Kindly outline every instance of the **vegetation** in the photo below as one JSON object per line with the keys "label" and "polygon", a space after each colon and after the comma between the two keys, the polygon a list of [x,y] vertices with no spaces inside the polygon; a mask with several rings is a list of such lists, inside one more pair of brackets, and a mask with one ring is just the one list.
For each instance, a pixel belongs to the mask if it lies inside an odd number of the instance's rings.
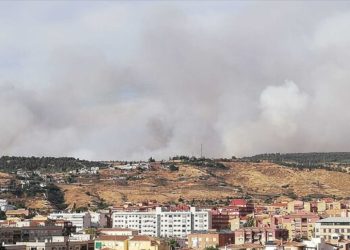
{"label": "vegetation", "polygon": [[169,244],[170,250],[176,250],[174,249],[179,248],[179,244],[175,239],[171,239],[169,242]]}
{"label": "vegetation", "polygon": [[7,218],[7,217],[4,211],[0,211],[0,220],[6,220]]}
{"label": "vegetation", "polygon": [[60,188],[53,184],[50,184],[47,188],[47,198],[51,203],[53,205],[58,209],[61,210],[65,209],[68,206],[63,202],[65,202],[64,198],[64,194],[61,190]]}
{"label": "vegetation", "polygon": [[202,157],[203,158],[197,158],[193,156],[192,157],[184,156],[174,156],[176,157],[172,157],[171,160],[179,160],[186,164],[190,164],[192,165],[204,167],[221,169],[225,169],[227,168],[224,164],[220,162],[220,160],[211,159]]}
{"label": "vegetation", "polygon": [[83,160],[77,159],[70,157],[62,157],[58,158],[50,157],[20,157],[6,156],[2,156],[0,159],[0,170],[4,172],[13,172],[18,170],[29,171],[37,171],[37,170],[45,172],[63,172],[80,169],[84,167],[90,168],[91,167],[106,167],[107,165],[103,163]]}
{"label": "vegetation", "polygon": [[[277,153],[261,154],[249,157],[244,157],[240,160],[255,162],[267,161],[282,165],[289,167],[293,167],[301,169],[307,168],[311,170],[316,168],[320,169],[324,169],[332,171],[346,172],[340,165],[350,164],[350,152],[332,152],[328,153],[291,153],[283,154]],[[335,164],[336,166],[332,166]]]}
{"label": "vegetation", "polygon": [[173,164],[169,165],[169,170],[173,172],[180,170],[179,169],[179,167]]}
{"label": "vegetation", "polygon": [[208,246],[210,247],[206,247],[205,250],[218,250],[220,249],[216,246]]}
{"label": "vegetation", "polygon": [[255,224],[255,219],[253,217],[249,217],[246,223],[243,224],[243,227],[253,227]]}

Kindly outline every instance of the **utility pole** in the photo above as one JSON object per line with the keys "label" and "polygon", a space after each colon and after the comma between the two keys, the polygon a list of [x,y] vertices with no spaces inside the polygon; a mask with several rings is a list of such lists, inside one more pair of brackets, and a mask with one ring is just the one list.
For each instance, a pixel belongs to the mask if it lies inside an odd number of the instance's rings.
{"label": "utility pole", "polygon": [[202,145],[201,143],[201,150],[200,155],[201,159],[203,156],[203,152],[202,149],[203,151]]}

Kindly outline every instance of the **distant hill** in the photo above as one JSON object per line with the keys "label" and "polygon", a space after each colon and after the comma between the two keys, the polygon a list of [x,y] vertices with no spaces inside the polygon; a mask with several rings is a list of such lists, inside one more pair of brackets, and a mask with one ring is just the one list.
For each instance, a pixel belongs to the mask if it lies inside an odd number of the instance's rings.
{"label": "distant hill", "polygon": [[324,153],[316,152],[310,153],[288,153],[284,154],[278,153],[260,154],[249,157],[243,157],[242,160],[247,161],[256,162],[267,161],[279,164],[288,166],[303,167],[319,167],[317,168],[329,167],[332,165],[345,165],[350,164],[350,152],[328,152]]}
{"label": "distant hill", "polygon": [[6,156],[2,156],[0,159],[0,171],[5,172],[14,172],[20,169],[26,171],[32,171],[39,170],[45,172],[62,172],[74,170],[79,169],[86,167],[86,168],[95,167],[103,167],[107,165],[100,162],[89,161],[77,159],[70,157],[61,157],[57,158],[53,157],[24,157]]}
{"label": "distant hill", "polygon": [[[75,203],[77,207],[85,207],[94,203],[96,197],[108,204],[119,205],[126,201],[137,202],[154,199],[161,202],[179,203],[185,201],[190,204],[217,204],[225,203],[228,198],[249,198],[270,202],[276,199],[292,199],[299,198],[305,200],[324,197],[332,197],[348,199],[350,192],[350,186],[343,184],[349,182],[350,175],[346,173],[314,168],[313,170],[287,167],[272,163],[265,162],[257,163],[242,161],[224,162],[225,168],[216,168],[199,166],[192,164],[175,162],[178,170],[173,171],[158,164],[153,165],[152,169],[141,171],[136,169],[128,171],[105,169],[100,171],[101,179],[91,182],[87,185],[57,184],[64,191],[66,204],[72,207]],[[126,177],[124,182],[116,181],[112,178]]]}

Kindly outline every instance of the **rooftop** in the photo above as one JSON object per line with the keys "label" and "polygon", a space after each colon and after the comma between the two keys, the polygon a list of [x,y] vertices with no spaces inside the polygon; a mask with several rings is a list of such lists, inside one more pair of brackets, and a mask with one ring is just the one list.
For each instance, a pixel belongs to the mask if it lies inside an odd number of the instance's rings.
{"label": "rooftop", "polygon": [[350,223],[350,217],[327,217],[329,218],[322,219],[316,222],[317,223],[326,223],[324,222],[333,223],[342,223],[340,222]]}

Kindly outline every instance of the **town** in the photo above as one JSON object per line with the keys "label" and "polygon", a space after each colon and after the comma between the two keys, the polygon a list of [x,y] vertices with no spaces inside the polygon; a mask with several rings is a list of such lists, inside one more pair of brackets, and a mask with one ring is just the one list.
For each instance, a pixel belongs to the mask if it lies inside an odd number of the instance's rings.
{"label": "town", "polygon": [[21,0],[0,0],[0,250],[350,250],[350,114],[349,110],[350,76],[350,1],[298,0],[290,1],[262,0]]}
{"label": "town", "polygon": [[131,250],[202,249],[264,249],[268,250],[287,249],[294,250],[313,249],[317,250],[344,249],[350,249],[350,201],[342,202],[329,198],[325,198],[306,202],[298,200],[268,204],[257,204],[245,199],[232,199],[228,206],[214,206],[192,207],[186,204],[178,205],[160,204],[155,200],[133,204],[129,202],[103,210],[80,212],[59,211],[45,215],[33,214],[27,209],[15,209],[4,200],[0,200],[3,215],[0,224],[0,238],[3,249],[18,249],[25,250],[32,249],[43,250],[47,249],[58,250],[73,249],[90,250],[94,249]]}
{"label": "town", "polygon": [[[3,249],[35,250],[108,250],[166,250],[185,249],[210,250],[217,249],[312,250],[350,249],[350,199],[345,197],[348,189],[342,185],[333,187],[330,178],[348,179],[347,164],[339,164],[350,155],[333,153],[328,167],[317,162],[319,158],[325,159],[324,155],[305,154],[297,157],[288,155],[288,164],[281,163],[280,156],[257,156],[252,159],[212,159],[178,156],[170,158],[166,161],[157,161],[151,158],[147,161],[133,162],[92,162],[71,158],[35,158],[1,157],[0,161],[2,169],[0,198],[0,240]],[[275,177],[275,183],[262,182],[259,186],[254,186],[259,172],[261,181]],[[315,181],[304,182],[297,179],[307,175],[316,177]],[[297,161],[309,161],[309,165],[305,168]],[[314,162],[310,170],[310,157]],[[322,178],[328,180],[326,185],[322,182]],[[277,163],[270,159],[278,157]],[[290,167],[291,157],[295,160]],[[245,178],[248,173],[252,179]],[[121,194],[121,199],[114,199]],[[338,196],[334,195],[338,189]]]}

